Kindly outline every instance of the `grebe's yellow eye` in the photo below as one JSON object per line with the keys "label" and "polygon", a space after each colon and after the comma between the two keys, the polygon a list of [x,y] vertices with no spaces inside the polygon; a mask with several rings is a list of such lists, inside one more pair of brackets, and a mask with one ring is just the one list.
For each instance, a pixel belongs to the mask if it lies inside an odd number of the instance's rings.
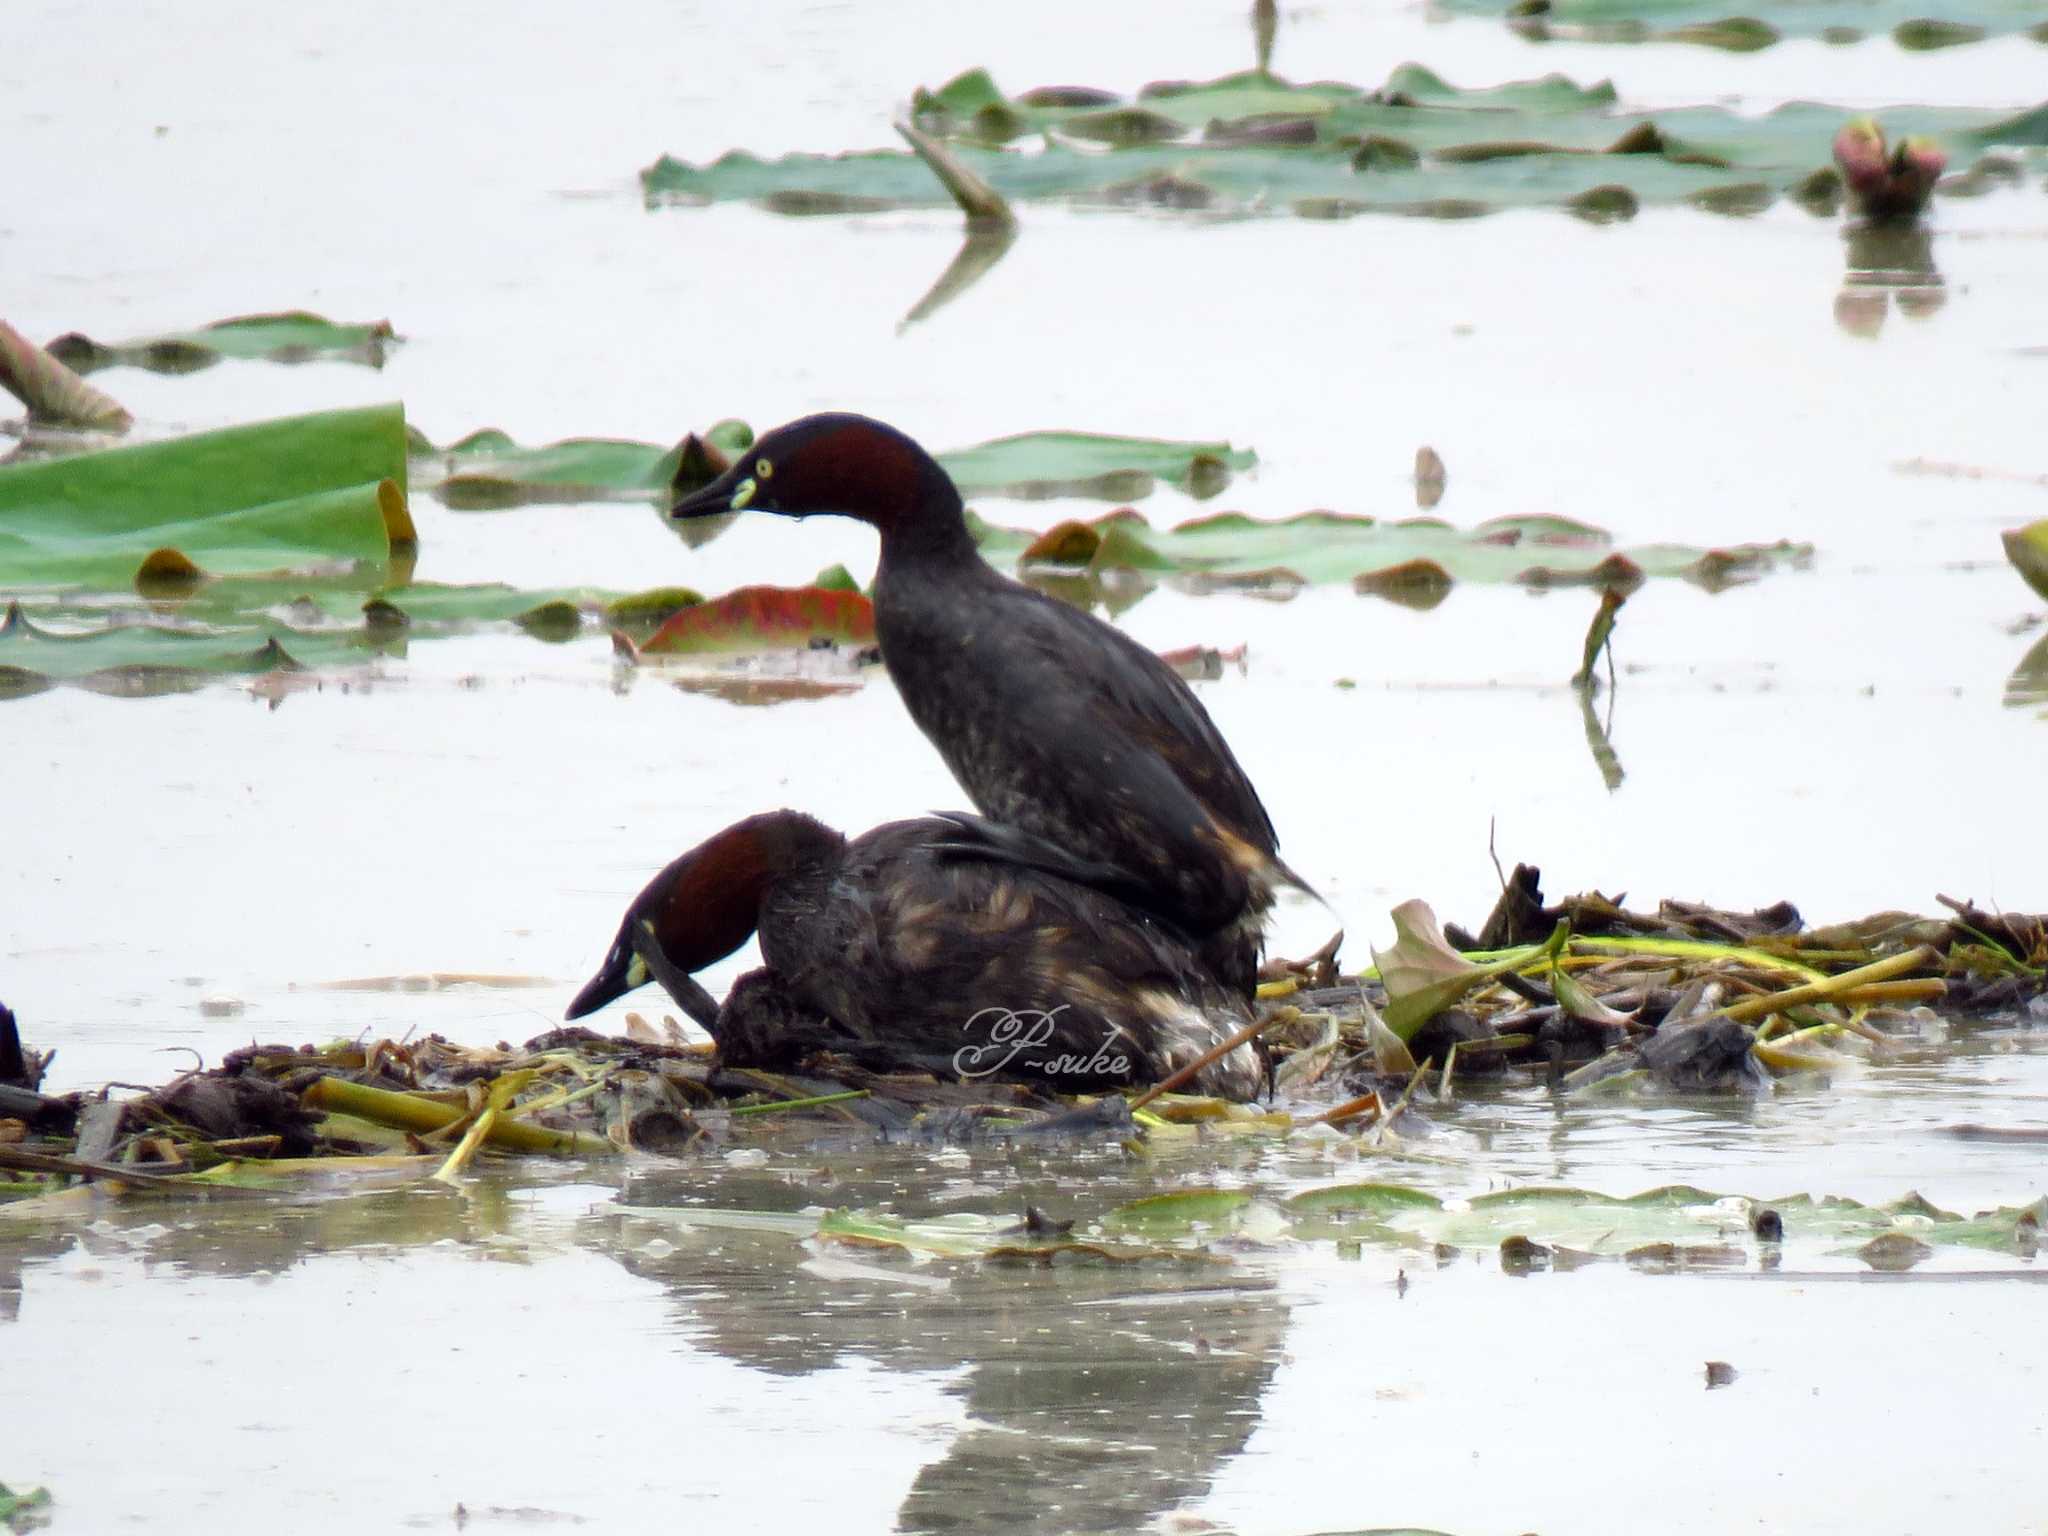
{"label": "grebe's yellow eye", "polygon": [[764,458],[756,460],[755,469],[756,477],[761,480],[766,480],[772,477],[774,470],[772,462]]}

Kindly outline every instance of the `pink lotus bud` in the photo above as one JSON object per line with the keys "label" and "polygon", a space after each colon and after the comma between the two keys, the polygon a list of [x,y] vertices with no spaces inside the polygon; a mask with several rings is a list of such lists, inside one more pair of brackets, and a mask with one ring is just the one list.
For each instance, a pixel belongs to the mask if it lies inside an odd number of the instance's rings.
{"label": "pink lotus bud", "polygon": [[1923,210],[1946,164],[1946,156],[1930,141],[1916,136],[1905,139],[1888,155],[1882,126],[1869,117],[1853,119],[1838,132],[1832,150],[1853,203],[1865,218],[1874,221],[1911,220]]}

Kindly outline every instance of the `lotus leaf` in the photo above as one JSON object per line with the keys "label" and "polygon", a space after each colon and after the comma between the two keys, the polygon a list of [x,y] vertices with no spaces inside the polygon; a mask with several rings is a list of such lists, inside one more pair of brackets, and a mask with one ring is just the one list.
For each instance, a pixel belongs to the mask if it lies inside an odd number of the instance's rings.
{"label": "lotus leaf", "polygon": [[[1211,494],[1256,462],[1256,453],[1224,443],[1180,442],[1058,431],[1026,433],[938,455],[965,494],[1028,499],[1056,495],[1115,500],[1141,500],[1161,478],[1197,496]],[[687,442],[666,450],[651,444],[611,439],[573,439],[538,447],[522,447],[500,431],[484,429],[442,449],[419,440],[414,443],[413,480],[453,507],[481,509],[545,502],[660,499],[671,488]],[[703,441],[729,455],[743,451],[754,439],[745,422],[726,421],[706,432]]]}
{"label": "lotus leaf", "polygon": [[[1464,217],[1510,206],[1568,205],[1599,221],[1625,216],[1644,203],[1682,203],[1737,217],[1754,213],[1788,192],[1832,212],[1811,185],[1846,114],[1834,107],[1798,101],[1757,117],[1714,106],[1618,113],[1611,85],[1581,86],[1557,76],[1461,91],[1419,66],[1403,65],[1378,90],[1327,82],[1299,86],[1266,74],[1149,87],[1134,100],[1070,89],[1005,97],[982,70],[918,96],[914,112],[920,130],[953,140],[959,161],[1009,201],[1049,200],[1220,213],[1288,212],[1331,219],[1374,210]],[[950,194],[913,155],[897,151],[787,156],[770,162],[737,149],[703,167],[665,157],[641,173],[649,203],[751,200],[790,214],[945,205]],[[2014,115],[1975,109],[1898,106],[1877,113],[1891,134],[1934,137],[1957,153],[2042,145],[2048,107]],[[1028,133],[1036,141],[1030,153],[1002,147]]]}
{"label": "lotus leaf", "polygon": [[858,591],[820,587],[788,589],[753,585],[678,611],[656,631],[641,649],[655,655],[806,647],[819,639],[858,645],[872,644],[875,636],[872,603]]}
{"label": "lotus leaf", "polygon": [[1712,550],[1661,544],[1618,549],[1603,529],[1559,517],[1535,516],[1494,519],[1466,531],[1429,517],[1392,521],[1320,511],[1269,521],[1229,512],[1160,530],[1127,508],[1088,522],[1068,522],[1042,533],[975,522],[974,531],[985,555],[1043,572],[1073,570],[1097,576],[1116,571],[1172,572],[1231,585],[1283,586],[1351,580],[1358,589],[1399,598],[1421,584],[1434,592],[1456,580],[1517,582],[1538,587],[1567,584],[1632,586],[1649,577],[1682,576],[1713,590],[1809,559],[1811,546],[1783,543]]}
{"label": "lotus leaf", "polygon": [[1371,1241],[1398,1248],[1438,1245],[1494,1247],[1507,1242],[1561,1246],[1585,1256],[1627,1257],[1657,1269],[1747,1262],[1760,1241],[1751,1235],[1754,1216],[1768,1208],[1781,1218],[1783,1237],[1771,1245],[1821,1258],[1853,1259],[1873,1239],[1909,1238],[1932,1249],[1955,1248],[2023,1257],[2048,1205],[2048,1199],[1966,1217],[1932,1207],[1914,1195],[1880,1206],[1834,1197],[1815,1200],[1803,1195],[1766,1201],[1681,1186],[1661,1187],[1623,1198],[1568,1186],[1509,1189],[1454,1203],[1400,1185],[1366,1184],[1307,1190],[1273,1208],[1243,1190],[1196,1188],[1148,1196],[1108,1210],[1057,1241],[1034,1240],[1015,1219],[960,1212],[922,1219],[842,1209],[817,1215],[685,1207],[620,1207],[619,1215],[683,1226],[776,1232],[794,1239],[816,1238],[954,1259],[1048,1258],[1070,1253],[1106,1259],[1198,1257],[1212,1241],[1239,1238],[1250,1221],[1267,1235],[1309,1241]]}
{"label": "lotus leaf", "polygon": [[339,564],[381,565],[417,541],[403,495],[406,471],[403,408],[394,404],[283,419],[60,458],[0,467],[0,579],[15,591],[37,587],[129,585],[158,551],[157,570],[224,574],[329,568]]}
{"label": "lotus leaf", "polygon": [[[581,438],[525,448],[497,429],[483,429],[441,449],[417,438],[413,443],[415,480],[447,504],[467,511],[540,503],[572,503],[611,500],[643,500],[658,497],[669,489],[696,439],[690,437],[670,448],[622,439]],[[726,420],[711,428],[700,441],[729,456],[752,444],[753,434],[744,423]]]}
{"label": "lotus leaf", "polygon": [[208,675],[246,675],[357,660],[363,656],[367,638],[360,632],[300,632],[276,623],[225,630],[145,624],[113,624],[71,633],[31,623],[17,602],[0,622],[0,698],[22,696],[62,681],[113,693],[145,696],[195,686]]}
{"label": "lotus leaf", "polygon": [[408,584],[383,588],[366,597],[358,583],[246,578],[207,583],[177,604],[177,623],[141,622],[82,603],[43,603],[33,619],[17,601],[0,622],[0,699],[27,695],[61,682],[122,694],[155,694],[197,686],[208,677],[351,665],[380,654],[404,656],[409,643],[510,625],[545,641],[575,638],[589,622],[645,637],[653,654],[741,653],[809,646],[820,639],[863,645],[873,641],[872,606],[857,590],[744,588],[711,602],[684,588],[664,588],[622,596],[586,588],[520,589],[502,585]]}
{"label": "lotus leaf", "polygon": [[1731,11],[1729,0],[1432,0],[1437,8],[1450,14],[1501,17],[1534,36],[1629,42],[1661,38],[1745,51],[1768,46],[1782,38],[1819,38],[1831,43],[1851,43],[1871,33],[1889,32],[1902,48],[1921,49],[1948,46],[2021,31],[2048,41],[2048,18],[2038,0],[1940,0],[1938,11],[1926,0],[1740,0],[1741,11]]}
{"label": "lotus leaf", "polygon": [[1570,1188],[1514,1190],[1472,1198],[1466,1210],[1405,1211],[1386,1218],[1387,1231],[1451,1245],[1495,1244],[1512,1235],[1598,1254],[1620,1256],[1653,1245],[1747,1244],[1751,1212],[1766,1205],[1780,1214],[1788,1242],[1823,1241],[1838,1255],[1881,1235],[1903,1231],[1927,1243],[2016,1253],[2021,1224],[2037,1207],[2000,1209],[1972,1219],[1937,1210],[1912,1197],[1876,1207],[1837,1197],[1813,1201],[1804,1196],[1768,1201],[1719,1198],[1703,1190],[1670,1186],[1623,1199]]}
{"label": "lotus leaf", "polygon": [[1123,500],[1142,499],[1161,478],[1199,497],[1219,491],[1233,475],[1255,466],[1257,454],[1222,443],[1171,442],[1069,432],[1034,432],[1008,437],[940,455],[941,462],[964,495],[1005,496],[1026,499],[1066,496]]}
{"label": "lotus leaf", "polygon": [[388,321],[343,324],[303,310],[233,317],[192,330],[105,344],[78,332],[68,333],[48,343],[49,352],[80,374],[125,364],[167,374],[194,372],[214,365],[223,359],[265,359],[289,364],[317,360],[353,362],[381,369],[390,349],[401,342]]}
{"label": "lotus leaf", "polygon": [[1253,1196],[1245,1190],[1191,1189],[1143,1197],[1110,1211],[1104,1221],[1112,1230],[1156,1237],[1178,1237],[1231,1229],[1253,1202]]}
{"label": "lotus leaf", "polygon": [[2017,529],[2007,530],[2001,536],[2009,560],[2032,589],[2044,598],[2048,598],[2048,518]]}

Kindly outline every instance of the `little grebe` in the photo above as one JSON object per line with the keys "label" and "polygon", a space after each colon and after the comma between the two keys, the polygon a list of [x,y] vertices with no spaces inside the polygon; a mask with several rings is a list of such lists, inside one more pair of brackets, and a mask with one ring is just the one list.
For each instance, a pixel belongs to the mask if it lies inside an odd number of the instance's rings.
{"label": "little grebe", "polygon": [[[1215,978],[1179,934],[1113,896],[1005,858],[975,855],[973,818],[892,822],[850,841],[810,817],[785,810],[753,817],[725,829],[664,868],[632,903],[601,969],[569,1005],[568,1018],[580,1018],[649,980],[660,981],[716,1039],[730,1065],[789,1066],[814,1051],[837,1051],[873,1068],[931,1071],[949,1077],[998,1077],[1066,1090],[1158,1082],[1244,1026],[1251,1016],[1243,999]],[[1243,1044],[1202,1070],[1189,1090],[1245,1101],[1260,1089],[1264,1066],[1254,1047]],[[690,974],[732,953],[758,930],[765,966],[739,979],[722,1006],[714,1007]]]}
{"label": "little grebe", "polygon": [[879,421],[837,412],[807,417],[767,433],[713,483],[676,501],[669,514],[677,521],[749,508],[796,517],[829,512],[868,522],[882,535],[873,606],[882,657],[910,712],[979,809],[996,822],[1049,844],[1072,861],[1058,871],[1091,880],[1163,917],[1194,939],[1213,974],[1249,999],[1255,984],[1264,915],[1276,884],[1303,884],[1278,858],[1275,830],[1256,792],[1201,703],[1169,665],[1113,626],[998,573],[980,557],[967,526],[959,493],[942,467],[912,439]]}

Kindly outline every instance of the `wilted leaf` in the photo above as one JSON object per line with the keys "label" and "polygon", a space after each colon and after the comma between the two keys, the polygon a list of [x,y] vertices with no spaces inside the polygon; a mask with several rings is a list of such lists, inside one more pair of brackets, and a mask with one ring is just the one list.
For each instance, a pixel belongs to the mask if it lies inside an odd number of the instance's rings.
{"label": "wilted leaf", "polygon": [[1401,904],[1391,913],[1398,939],[1388,951],[1371,951],[1388,997],[1384,1023],[1405,1043],[1424,1022],[1482,984],[1507,971],[1519,969],[1546,955],[1554,956],[1562,950],[1569,929],[1563,921],[1547,941],[1522,947],[1483,964],[1472,963],[1449,944],[1429,904],[1418,899]]}
{"label": "wilted leaf", "polygon": [[860,592],[816,587],[792,589],[754,585],[678,611],[641,646],[643,652],[656,655],[803,647],[821,639],[857,645],[874,642],[873,604]]}
{"label": "wilted leaf", "polygon": [[1619,1012],[1597,999],[1561,965],[1553,963],[1551,975],[1552,990],[1560,1005],[1572,1016],[1584,1022],[1613,1029],[1626,1029],[1634,1020],[1636,1014]]}
{"label": "wilted leaf", "polygon": [[1274,1073],[1275,1095],[1286,1095],[1300,1092],[1317,1082],[1335,1061],[1341,1048],[1340,1033],[1336,1015],[1325,1015],[1316,1040],[1309,1045],[1291,1053],[1280,1062]]}
{"label": "wilted leaf", "polygon": [[233,317],[192,330],[105,344],[75,331],[49,342],[48,350],[80,374],[125,364],[171,375],[210,367],[225,358],[262,359],[286,363],[320,360],[354,362],[381,369],[390,349],[401,343],[388,320],[344,324],[304,310]]}

